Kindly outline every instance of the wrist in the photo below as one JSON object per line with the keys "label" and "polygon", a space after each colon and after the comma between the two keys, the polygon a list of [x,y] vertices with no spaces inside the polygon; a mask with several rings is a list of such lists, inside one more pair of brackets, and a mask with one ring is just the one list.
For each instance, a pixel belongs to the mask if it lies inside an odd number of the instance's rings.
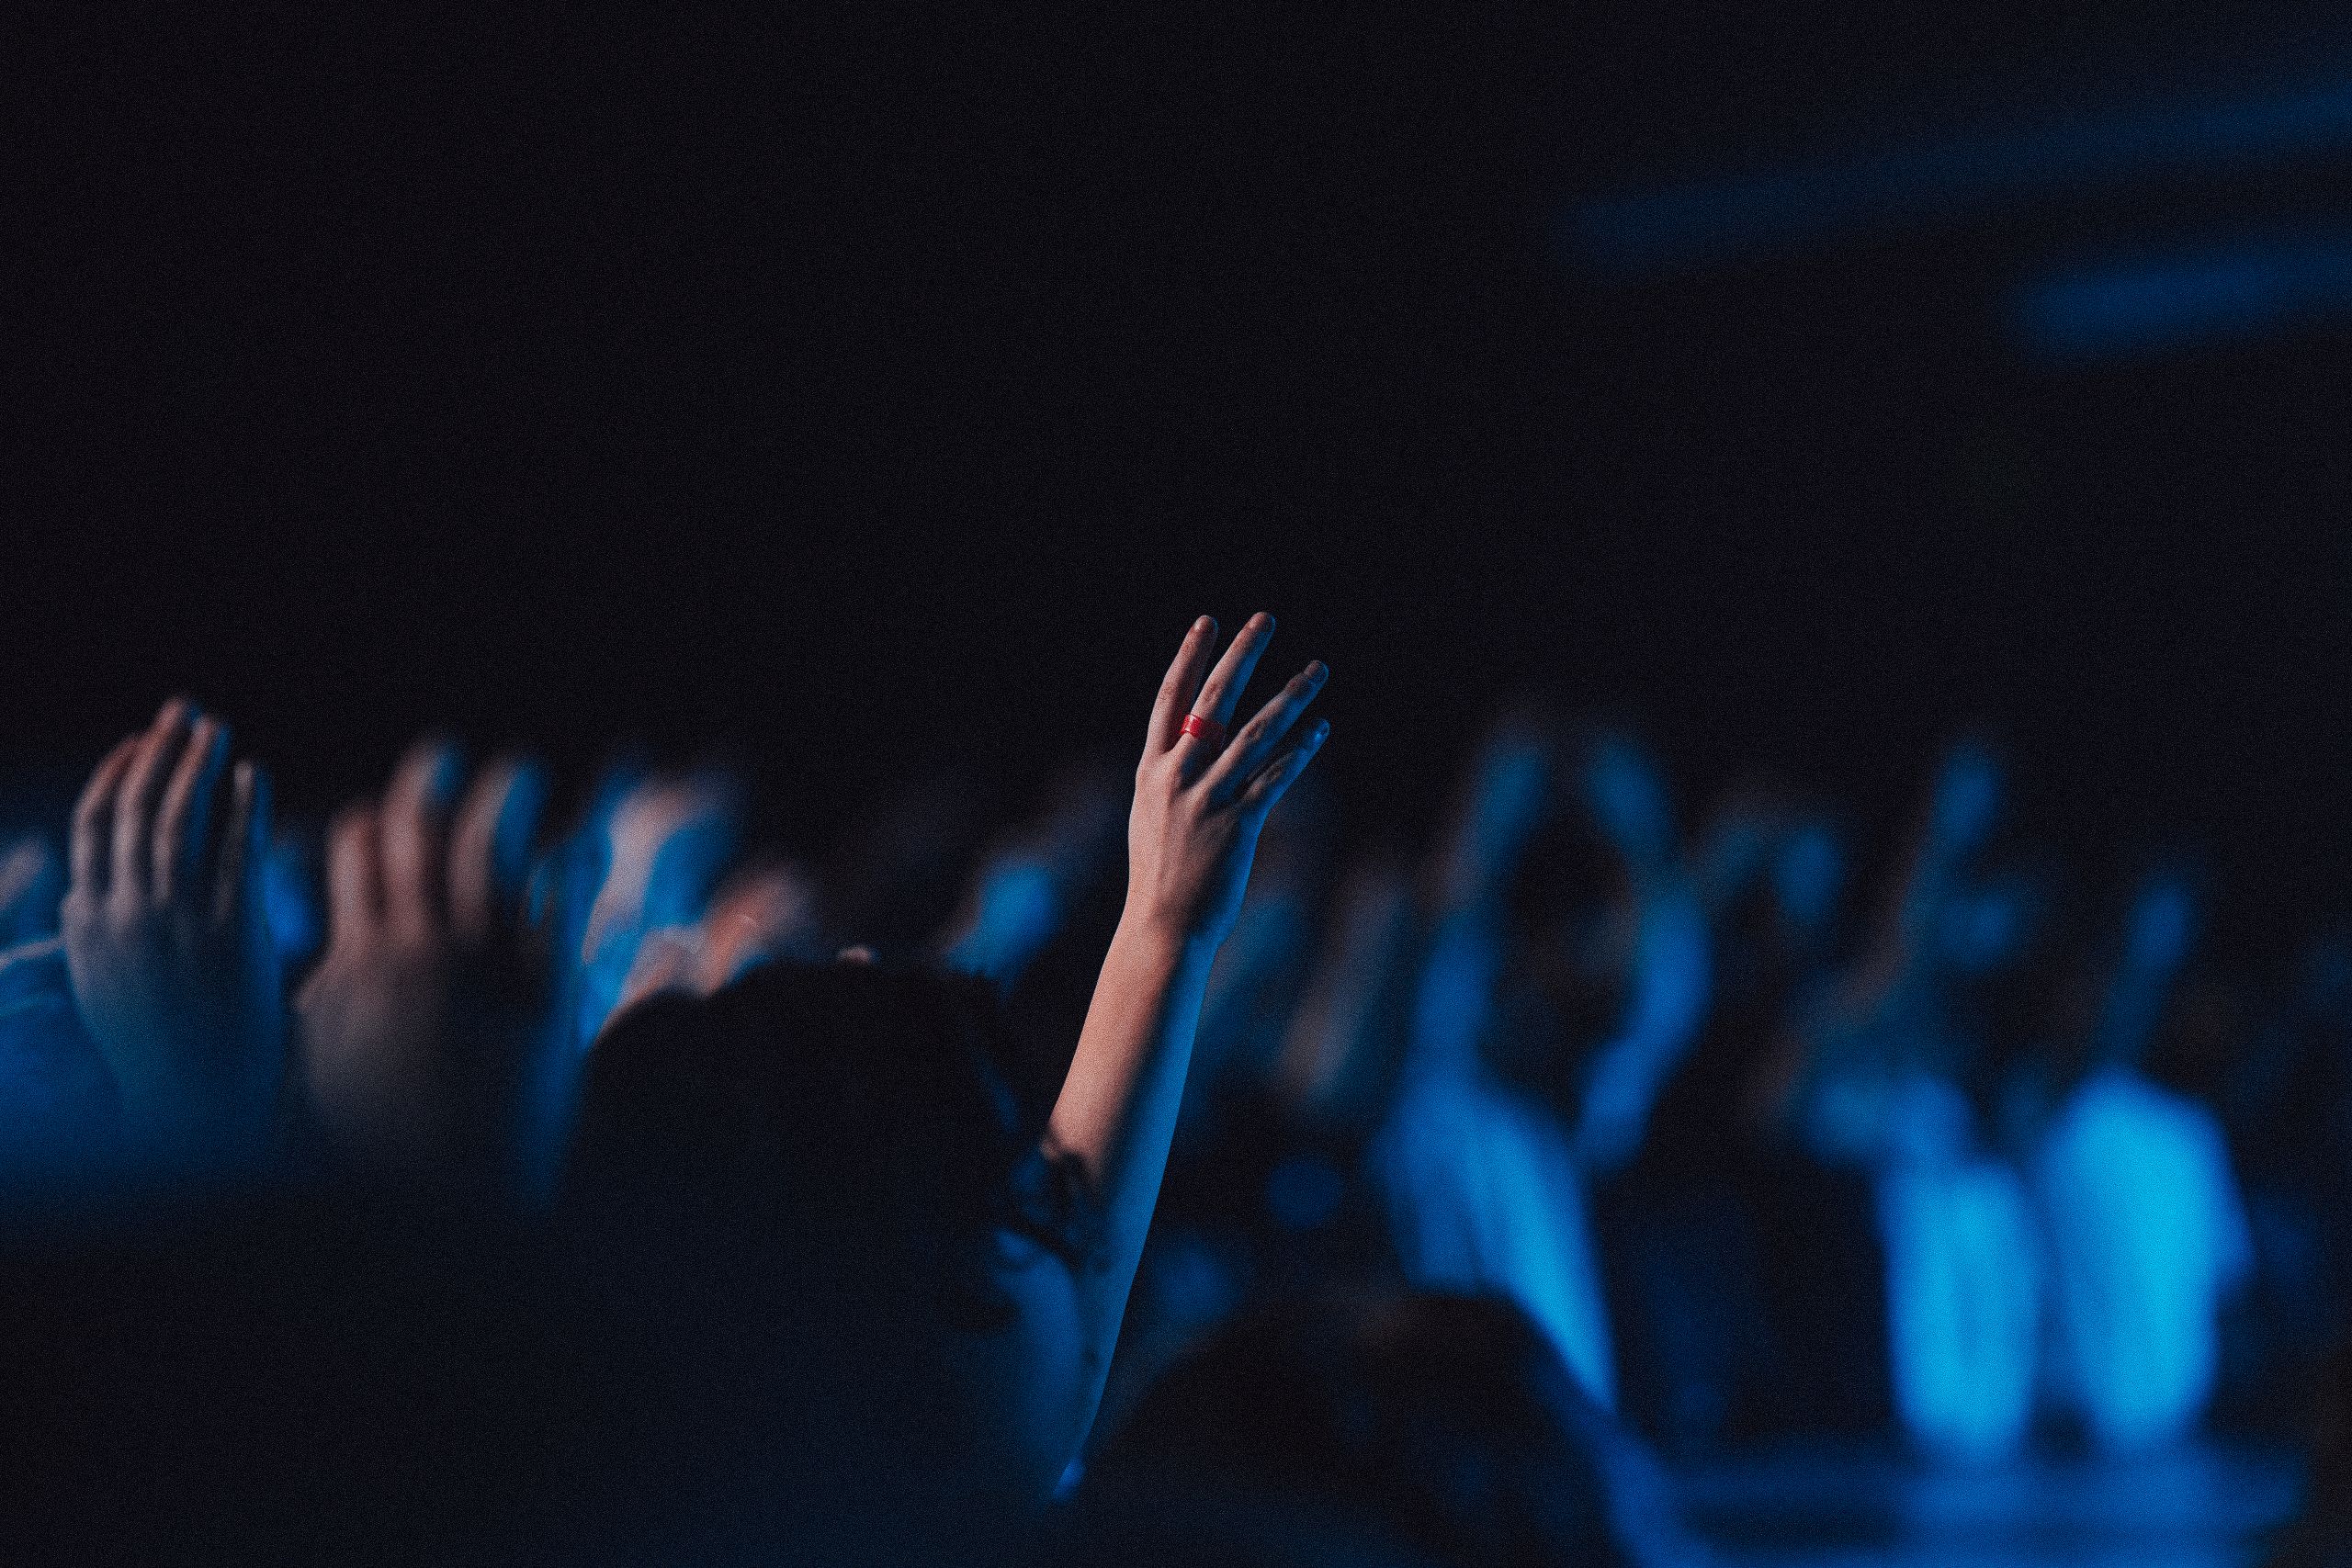
{"label": "wrist", "polygon": [[1197,923],[1172,918],[1130,903],[1124,909],[1114,938],[1114,947],[1178,970],[1189,966],[1207,967],[1222,941],[1222,934],[1202,930]]}

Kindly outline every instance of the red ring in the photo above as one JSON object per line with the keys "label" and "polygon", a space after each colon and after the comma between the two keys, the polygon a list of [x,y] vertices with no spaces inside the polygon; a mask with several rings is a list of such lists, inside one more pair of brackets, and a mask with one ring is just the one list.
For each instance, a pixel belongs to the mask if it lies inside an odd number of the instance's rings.
{"label": "red ring", "polygon": [[1227,735],[1227,727],[1218,721],[1195,713],[1188,714],[1182,726],[1182,733],[1200,739],[1212,747],[1222,746]]}

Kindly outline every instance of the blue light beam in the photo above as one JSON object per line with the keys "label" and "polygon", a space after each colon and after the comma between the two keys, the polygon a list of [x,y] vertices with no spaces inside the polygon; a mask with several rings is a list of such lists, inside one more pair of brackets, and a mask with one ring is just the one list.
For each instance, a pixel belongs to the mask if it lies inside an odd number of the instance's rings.
{"label": "blue light beam", "polygon": [[2079,187],[2120,184],[2183,172],[2230,172],[2300,156],[2352,151],[2352,84],[2336,82],[2234,101],[2199,100],[2085,114],[2020,129],[1955,133],[1892,144],[1846,159],[1764,173],[1709,178],[1586,202],[1566,212],[1563,238],[1579,259],[1606,270],[1628,274],[1684,269],[1811,243],[1873,227],[1951,221],[1995,206]]}

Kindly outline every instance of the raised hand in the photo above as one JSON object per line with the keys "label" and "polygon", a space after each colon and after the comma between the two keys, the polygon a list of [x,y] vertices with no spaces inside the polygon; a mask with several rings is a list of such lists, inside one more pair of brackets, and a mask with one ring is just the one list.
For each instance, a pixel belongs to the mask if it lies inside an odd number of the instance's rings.
{"label": "raised hand", "polygon": [[[1165,678],[1154,707],[1129,818],[1127,915],[1143,927],[1170,939],[1214,950],[1233,927],[1266,816],[1314,756],[1329,728],[1320,722],[1294,745],[1283,745],[1329,675],[1322,663],[1310,663],[1230,739],[1218,739],[1231,721],[1242,692],[1275,626],[1271,615],[1254,615],[1213,666],[1216,624],[1206,616],[1195,623]],[[1187,717],[1197,716],[1208,733],[1187,733]]]}
{"label": "raised hand", "polygon": [[1028,1326],[997,1368],[1022,1407],[1037,1413],[1022,1443],[1040,1482],[1049,1483],[1075,1451],[1094,1415],[1165,1166],[1212,959],[1237,916],[1265,816],[1315,755],[1329,727],[1320,724],[1295,739],[1292,734],[1328,671],[1311,663],[1228,739],[1225,733],[1274,624],[1260,614],[1216,660],[1214,622],[1204,616],[1193,626],[1163,682],[1151,716],[1128,822],[1129,881],[1126,900],[1044,1141],[1048,1157],[1075,1168],[1100,1201],[1100,1251],[1075,1272],[1027,1268],[1006,1279]]}
{"label": "raised hand", "polygon": [[740,788],[724,775],[707,773],[686,777],[657,776],[640,781],[620,796],[603,827],[605,869],[581,937],[577,1039],[592,1042],[629,992],[641,948],[654,933],[692,927],[702,917],[714,885],[734,849],[740,828]]}
{"label": "raised hand", "polygon": [[700,921],[650,931],[642,942],[613,1017],[616,1018],[652,995],[674,990],[706,998],[762,963],[779,958],[815,959],[820,954],[816,886],[804,870],[780,862],[757,863],[729,877],[713,897]]}
{"label": "raised hand", "polygon": [[130,1147],[149,1156],[247,1158],[267,1146],[287,1034],[278,955],[268,928],[263,886],[271,818],[267,777],[249,761],[230,766],[230,732],[220,722],[176,698],[165,704],[148,730],[122,741],[99,765],[76,806],[72,830],[70,885],[60,913],[75,1002],[114,1078]]}
{"label": "raised hand", "polygon": [[543,932],[524,908],[528,854],[547,790],[536,766],[510,759],[487,766],[459,799],[460,764],[453,748],[428,740],[404,758],[381,800],[349,807],[332,827],[328,850],[329,934],[324,956],[296,998],[304,1084],[322,1128],[354,1154],[413,1174],[498,1184],[528,1180],[560,1122],[565,1055],[552,957]]}

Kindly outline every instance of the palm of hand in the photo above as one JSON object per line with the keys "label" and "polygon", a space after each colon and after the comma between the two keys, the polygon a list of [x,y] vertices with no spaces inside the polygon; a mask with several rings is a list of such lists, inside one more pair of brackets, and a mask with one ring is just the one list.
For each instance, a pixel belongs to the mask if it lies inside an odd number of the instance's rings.
{"label": "palm of hand", "polygon": [[79,1004],[93,1035],[106,1044],[121,1077],[175,1077],[197,1082],[241,1071],[230,1059],[243,1054],[255,1036],[273,1041],[280,1034],[279,972],[275,946],[247,920],[218,921],[208,913],[177,906],[126,908],[114,900],[96,905],[70,895],[61,913]]}
{"label": "palm of hand", "polygon": [[332,949],[295,998],[305,1046],[305,1071],[317,1111],[326,1125],[355,1144],[412,1160],[466,1163],[495,1156],[481,1145],[514,1118],[523,1066],[539,1052],[538,1033],[552,1022],[552,990],[543,972],[509,953],[468,950],[441,932],[408,937],[389,936]]}
{"label": "palm of hand", "polygon": [[267,929],[262,886],[269,818],[266,780],[248,762],[229,772],[226,728],[177,700],[166,704],[149,729],[120,743],[97,768],[74,810],[70,887],[59,912],[77,1009],[107,1059],[135,1140],[152,1145],[250,1145],[266,1133],[285,1040],[280,961]]}
{"label": "palm of hand", "polygon": [[487,768],[451,818],[458,764],[448,749],[427,743],[404,761],[381,802],[346,810],[331,834],[328,877],[331,928],[326,955],[297,998],[306,1087],[325,1132],[362,1156],[415,1170],[500,1177],[525,1150],[530,1094],[561,1039],[548,934],[521,917],[523,860],[545,791],[536,771],[513,761]]}

